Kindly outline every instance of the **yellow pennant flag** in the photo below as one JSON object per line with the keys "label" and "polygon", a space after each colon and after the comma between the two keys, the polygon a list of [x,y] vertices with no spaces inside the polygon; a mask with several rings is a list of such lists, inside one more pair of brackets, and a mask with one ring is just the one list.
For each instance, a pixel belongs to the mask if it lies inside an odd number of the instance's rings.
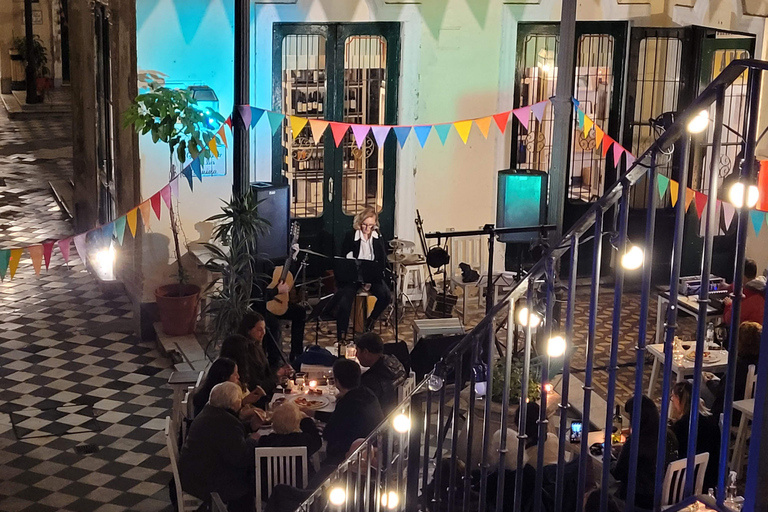
{"label": "yellow pennant flag", "polygon": [[466,144],[468,139],[472,124],[472,120],[462,121],[454,122],[453,124],[456,130],[464,143]]}
{"label": "yellow pennant flag", "polygon": [[211,152],[214,156],[214,157],[218,158],[219,154],[218,151],[215,137],[209,141],[208,146]]}
{"label": "yellow pennant flag", "polygon": [[308,122],[308,119],[306,118],[295,116],[290,116],[290,123],[293,136],[294,139],[299,135]]}
{"label": "yellow pennant flag", "polygon": [[35,245],[28,247],[28,251],[30,255],[35,273],[37,275],[39,275],[41,270],[43,254],[43,245]]}
{"label": "yellow pennant flag", "polygon": [[669,185],[670,192],[671,198],[671,203],[673,207],[675,206],[678,198],[679,188],[679,184],[678,182],[674,180],[670,180]]}
{"label": "yellow pennant flag", "polygon": [[23,251],[23,248],[10,249],[10,260],[9,264],[10,274],[12,280],[18,268]]}
{"label": "yellow pennant flag", "polygon": [[126,218],[131,234],[135,238],[136,233],[137,221],[137,208],[134,208],[127,213]]}
{"label": "yellow pennant flag", "polygon": [[484,137],[487,139],[489,131],[490,126],[492,121],[492,116],[488,116],[483,118],[475,119],[475,123],[480,130]]}
{"label": "yellow pennant flag", "polygon": [[222,125],[218,132],[217,132],[219,136],[220,136],[225,147],[228,147],[227,141],[225,133],[225,128],[224,130],[225,125]]}
{"label": "yellow pennant flag", "polygon": [[689,207],[695,196],[695,192],[694,190],[690,188],[686,188],[685,201],[685,210],[687,211]]}
{"label": "yellow pennant flag", "polygon": [[585,114],[584,118],[584,122],[583,135],[586,138],[591,130],[594,124],[593,120],[587,116]]}
{"label": "yellow pennant flag", "polygon": [[596,144],[595,149],[599,148],[603,139],[604,135],[604,131],[599,127],[595,125],[595,136]]}
{"label": "yellow pennant flag", "polygon": [[150,227],[151,219],[151,210],[150,201],[148,200],[141,203],[138,207],[139,211],[140,211],[143,224],[145,231]]}

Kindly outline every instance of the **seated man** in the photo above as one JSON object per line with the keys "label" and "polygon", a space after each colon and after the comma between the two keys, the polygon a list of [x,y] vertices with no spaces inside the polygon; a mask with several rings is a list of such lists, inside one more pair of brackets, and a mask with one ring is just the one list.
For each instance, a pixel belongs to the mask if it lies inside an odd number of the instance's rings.
{"label": "seated man", "polygon": [[335,410],[330,416],[324,430],[324,437],[327,443],[325,464],[336,465],[343,461],[349,449],[354,441],[360,438],[365,438],[383,421],[384,417],[377,398],[369,389],[361,386],[360,380],[361,372],[360,367],[356,362],[345,359],[340,359],[333,365],[333,372],[338,392]]}
{"label": "seated man", "polygon": [[403,384],[407,377],[403,366],[397,358],[383,353],[384,344],[380,336],[374,332],[367,332],[361,336],[356,343],[357,357],[361,365],[369,368],[361,377],[361,385],[371,390],[378,399],[385,416],[394,409],[397,404],[397,388]]}
{"label": "seated man", "polygon": [[182,488],[187,492],[200,499],[207,500],[212,492],[217,492],[228,506],[228,510],[235,512],[245,511],[250,512],[254,510],[255,481],[254,482],[255,462],[254,449],[257,445],[256,441],[246,436],[245,428],[237,416],[241,406],[241,391],[239,386],[232,382],[223,382],[213,387],[208,403],[192,423],[180,455],[179,470]]}

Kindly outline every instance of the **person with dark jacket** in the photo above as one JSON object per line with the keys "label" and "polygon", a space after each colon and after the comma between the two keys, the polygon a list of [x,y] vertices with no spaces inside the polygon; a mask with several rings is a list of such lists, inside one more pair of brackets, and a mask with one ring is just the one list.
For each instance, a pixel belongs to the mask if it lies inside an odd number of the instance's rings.
{"label": "person with dark jacket", "polygon": [[380,336],[374,332],[367,332],[359,337],[356,343],[357,357],[361,365],[369,369],[361,377],[361,385],[371,390],[378,399],[385,416],[394,409],[397,404],[397,390],[405,381],[407,377],[403,366],[397,358],[383,353],[384,345]]}
{"label": "person with dark jacket", "polygon": [[179,471],[182,488],[187,492],[202,500],[207,500],[212,492],[217,492],[232,512],[250,512],[254,510],[255,483],[254,481],[256,441],[246,436],[245,427],[238,418],[238,413],[241,407],[241,390],[237,384],[230,382],[224,382],[212,387],[209,402],[197,418],[193,421],[181,451],[179,461]]}
{"label": "person with dark jacket", "polygon": [[336,303],[337,341],[343,340],[348,328],[350,315],[355,296],[359,289],[366,291],[376,298],[376,303],[368,318],[364,327],[366,331],[371,330],[375,322],[384,311],[391,301],[391,293],[384,277],[386,266],[386,246],[378,231],[378,215],[374,207],[367,206],[355,216],[353,222],[353,230],[347,233],[343,242],[340,257],[355,260],[360,264],[357,278],[353,279],[336,276],[337,291],[334,299]]}
{"label": "person with dark jacket", "polygon": [[[709,461],[706,468],[703,484],[704,489],[717,488],[718,464],[720,452],[720,430],[718,421],[705,407],[701,406],[696,409],[699,416],[696,443],[696,454],[709,453]],[[671,427],[678,441],[679,447],[679,458],[684,459],[687,455],[692,404],[691,402],[692,384],[687,381],[677,382],[672,388],[671,399],[673,416],[678,419],[673,422]]]}
{"label": "person with dark jacket", "polygon": [[[360,381],[361,373],[360,366],[352,360],[340,359],[334,363],[333,372],[338,392],[335,410],[330,416],[324,430],[323,435],[326,442],[326,458],[323,464],[336,466],[343,461],[349,449],[354,441],[360,438],[365,438],[383,421],[384,416],[377,398],[369,389],[361,386]],[[304,411],[310,416],[313,411]]]}

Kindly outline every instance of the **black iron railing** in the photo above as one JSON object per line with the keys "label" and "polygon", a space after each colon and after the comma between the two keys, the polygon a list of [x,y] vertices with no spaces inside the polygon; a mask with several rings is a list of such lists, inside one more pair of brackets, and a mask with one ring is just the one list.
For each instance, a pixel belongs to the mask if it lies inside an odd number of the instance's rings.
{"label": "black iron railing", "polygon": [[[398,408],[346,459],[323,485],[301,506],[300,510],[487,510],[582,511],[590,484],[598,482],[600,511],[608,510],[612,415],[616,392],[616,380],[625,272],[615,257],[611,340],[596,340],[601,267],[610,263],[601,260],[606,235],[620,256],[626,254],[630,191],[647,174],[645,244],[636,350],[632,430],[638,432],[646,357],[656,214],[656,156],[674,146],[681,163],[669,281],[671,292],[663,326],[664,362],[659,425],[667,425],[678,306],[677,287],[680,275],[686,205],[685,194],[689,156],[695,144],[711,144],[711,166],[717,166],[723,120],[723,103],[726,89],[744,72],[748,72],[747,114],[740,134],[745,142],[739,181],[752,184],[756,175],[755,154],[759,92],[767,62],[752,60],[733,61],[622,176],[500,302],[492,306],[475,328],[453,347]],[[547,340],[559,334],[570,344],[573,338],[577,280],[572,270],[564,291],[566,308],[564,325],[556,325],[554,311],[558,297],[556,269],[565,257],[571,269],[577,269],[580,243],[593,239],[592,263],[581,419],[585,428],[575,459],[567,461],[567,435],[572,385],[571,350],[547,352]],[[730,468],[741,475],[742,469],[728,467],[735,380],[738,333],[749,208],[738,208],[732,320],[730,331],[721,449],[714,463],[718,468],[717,503],[707,500],[713,506],[724,511],[725,482]],[[537,444],[535,478],[525,467],[527,407],[521,407],[517,416],[511,415],[511,398],[523,403],[537,394],[530,384],[533,375],[540,386],[538,438],[543,441],[549,431],[547,405],[550,384],[559,372],[558,464],[544,467],[545,445]],[[716,205],[718,173],[711,169],[710,200],[701,222],[706,222],[695,346],[694,376],[702,374],[713,238],[717,231]],[[746,482],[744,510],[756,510],[759,455],[765,443],[763,409],[755,406]],[[593,388],[596,343],[610,343],[605,418],[592,411],[597,397]],[[626,498],[618,503],[623,510],[634,510],[640,435],[630,436],[630,459]],[[666,497],[662,496],[667,428],[658,428],[654,506],[657,511]],[[694,139],[685,126],[703,110],[714,112],[710,141],[705,132]],[[602,463],[591,454],[588,432],[591,423],[604,424]],[[756,404],[764,403],[768,389],[768,357],[762,357],[757,371]],[[698,414],[691,414],[686,467],[693,467],[697,440]],[[694,471],[687,471],[679,510],[694,500]],[[698,404],[703,380],[697,377],[692,381],[692,404]],[[521,430],[509,445],[505,431],[516,418]],[[513,354],[514,337],[524,338],[522,354]],[[533,315],[542,297],[544,308],[542,319]],[[761,344],[768,354],[768,333],[763,334]],[[512,398],[510,383],[519,383]]]}

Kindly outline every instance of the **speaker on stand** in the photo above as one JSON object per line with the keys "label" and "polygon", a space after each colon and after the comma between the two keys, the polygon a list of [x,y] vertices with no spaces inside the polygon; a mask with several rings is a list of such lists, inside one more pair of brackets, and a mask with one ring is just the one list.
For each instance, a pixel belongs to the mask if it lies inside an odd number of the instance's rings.
{"label": "speaker on stand", "polygon": [[288,255],[290,215],[290,191],[288,183],[276,185],[264,182],[256,182],[251,184],[251,190],[259,204],[258,210],[259,216],[269,222],[270,227],[267,233],[258,237],[257,242],[257,250],[260,256],[273,261],[285,259]]}

